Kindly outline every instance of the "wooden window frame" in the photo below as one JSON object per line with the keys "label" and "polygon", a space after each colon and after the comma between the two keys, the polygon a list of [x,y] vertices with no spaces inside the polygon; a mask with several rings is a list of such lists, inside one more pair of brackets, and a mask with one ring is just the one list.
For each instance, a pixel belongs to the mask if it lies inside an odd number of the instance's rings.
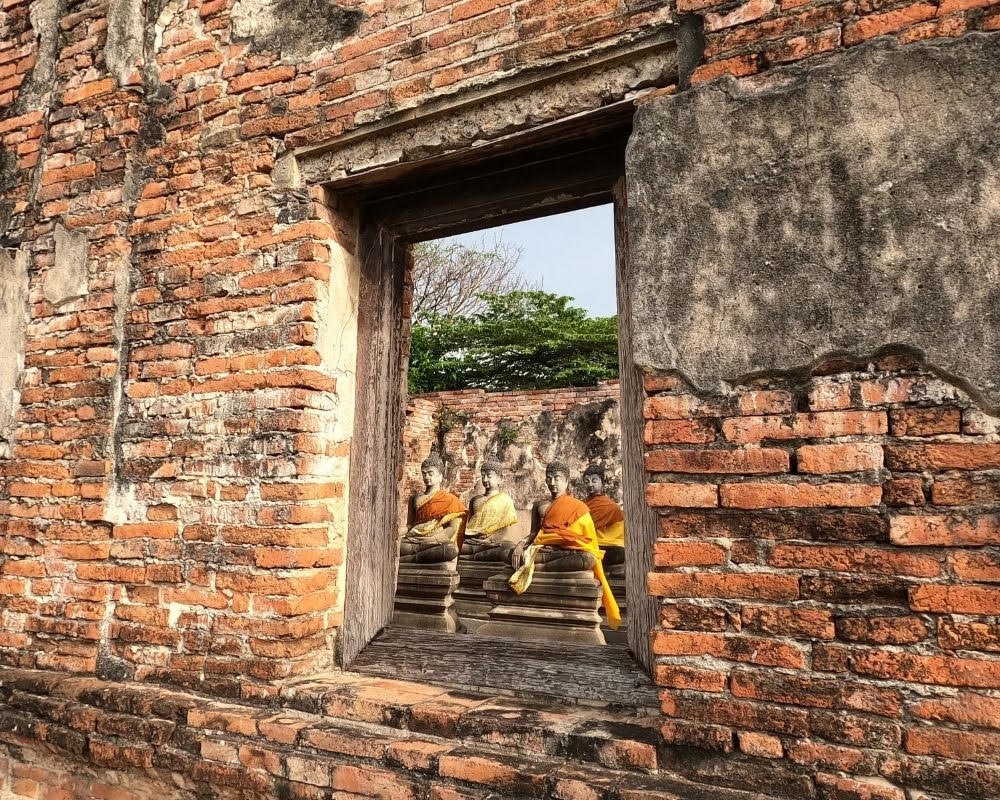
{"label": "wooden window frame", "polygon": [[607,203],[614,203],[621,393],[623,500],[628,524],[626,580],[629,594],[628,641],[633,657],[648,671],[653,667],[648,634],[656,622],[656,607],[646,588],[657,519],[644,500],[642,376],[631,354],[632,330],[629,298],[625,150],[631,129],[632,103],[620,103],[563,126],[546,126],[543,139],[529,133],[499,147],[400,165],[332,188],[360,210],[359,258],[358,345],[354,434],[351,455],[344,621],[338,644],[340,663],[347,669],[391,620],[398,562],[397,535],[409,325],[404,318],[411,243]]}

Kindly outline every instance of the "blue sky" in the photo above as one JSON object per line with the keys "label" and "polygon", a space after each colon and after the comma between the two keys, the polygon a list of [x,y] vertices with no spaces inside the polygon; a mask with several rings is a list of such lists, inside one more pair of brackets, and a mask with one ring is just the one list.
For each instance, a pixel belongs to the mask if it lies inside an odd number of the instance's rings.
{"label": "blue sky", "polygon": [[572,297],[593,316],[610,316],[617,313],[616,302],[613,208],[610,204],[513,224],[453,237],[457,241],[473,247],[482,241],[484,234],[490,238],[499,233],[504,242],[517,245],[522,249],[521,270],[535,281],[540,281],[545,291]]}

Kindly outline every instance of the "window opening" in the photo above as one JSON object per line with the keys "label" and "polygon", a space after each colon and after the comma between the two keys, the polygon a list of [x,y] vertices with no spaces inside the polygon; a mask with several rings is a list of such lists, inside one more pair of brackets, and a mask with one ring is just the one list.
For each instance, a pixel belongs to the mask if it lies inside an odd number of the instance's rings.
{"label": "window opening", "polygon": [[408,375],[409,400],[405,430],[399,565],[392,623],[409,629],[570,645],[625,646],[625,522],[620,500],[621,473],[618,344],[613,206],[604,204],[412,245],[411,339]]}
{"label": "window opening", "polygon": [[[532,689],[545,694],[647,707],[657,705],[657,693],[646,672],[652,668],[648,631],[656,622],[655,602],[644,590],[657,530],[656,517],[644,503],[641,372],[632,358],[628,283],[624,159],[631,118],[623,113],[615,124],[598,125],[585,132],[577,123],[552,131],[543,145],[534,134],[510,143],[502,153],[472,153],[460,161],[449,155],[351,180],[342,191],[330,186],[330,207],[358,209],[358,349],[351,465],[344,619],[337,645],[341,664],[371,674],[421,679],[453,686],[487,686],[496,690]],[[408,505],[415,489],[425,489],[419,471],[431,448],[424,438],[407,436],[408,376],[426,390],[432,370],[417,367],[420,331],[416,329],[414,373],[409,376],[411,311],[414,305],[413,262],[421,244],[472,233],[472,243],[489,248],[497,239],[496,227],[522,222],[543,227],[543,240],[555,250],[544,257],[548,269],[559,256],[569,267],[572,292],[559,287],[547,268],[530,280],[528,289],[580,297],[583,257],[600,251],[581,234],[558,237],[551,233],[562,213],[603,214],[605,236],[602,296],[611,310],[581,311],[583,318],[612,315],[617,285],[620,378],[617,386],[591,370],[580,383],[602,386],[618,401],[620,461],[599,457],[612,496],[624,508],[626,530],[626,621],[614,638],[597,608],[603,608],[603,585],[590,570],[591,595],[579,613],[604,634],[606,644],[566,643],[549,639],[518,639],[408,627],[398,614],[430,610],[444,617],[442,594],[454,590],[448,568],[424,569],[420,579],[407,578],[411,609],[398,608],[397,577],[413,565],[443,564],[443,551],[422,561],[401,558],[400,534],[414,525]],[[487,449],[466,441],[462,410],[423,405],[424,425],[432,430],[438,456],[458,454],[463,511],[444,504],[438,520],[456,513],[468,527],[467,501],[485,493],[481,482]],[[522,538],[530,529],[531,505],[550,494],[543,475],[551,460],[565,460],[551,442],[563,440],[550,431],[532,446],[534,483],[507,487],[526,499],[515,505]],[[586,498],[582,476],[595,454],[587,452],[584,426],[569,426],[580,435],[569,476],[572,490]],[[518,424],[502,425],[502,413],[484,436],[494,448],[519,446]],[[508,317],[503,331],[507,336],[525,335],[531,327],[516,313]],[[499,383],[485,381],[479,392],[510,398]],[[564,397],[550,415],[565,414],[573,403]],[[506,379],[524,379],[514,365],[507,365]],[[548,387],[531,391],[572,393],[577,389]],[[499,233],[502,245],[515,245],[507,230]],[[534,426],[544,409],[520,421]],[[561,367],[561,360],[550,356],[544,367]],[[454,480],[442,458],[442,479]],[[584,229],[601,229],[592,216]],[[472,370],[448,361],[445,369]],[[601,361],[593,352],[584,366]],[[610,423],[599,435],[614,436]],[[525,383],[507,392],[528,392]],[[461,357],[471,346],[452,349]],[[577,336],[578,350],[588,336]],[[518,471],[500,474],[509,481]]]}

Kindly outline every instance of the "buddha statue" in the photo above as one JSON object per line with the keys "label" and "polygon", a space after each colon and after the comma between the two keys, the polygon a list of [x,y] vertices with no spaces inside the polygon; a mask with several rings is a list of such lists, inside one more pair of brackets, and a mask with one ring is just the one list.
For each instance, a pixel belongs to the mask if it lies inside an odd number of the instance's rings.
{"label": "buddha statue", "polygon": [[408,514],[409,528],[403,536],[400,546],[400,564],[439,564],[455,560],[458,555],[467,511],[462,502],[457,496],[441,488],[444,471],[443,461],[435,452],[421,463],[421,476],[424,483],[424,493],[414,493],[409,505]]}
{"label": "buddha statue", "polygon": [[625,563],[625,528],[623,511],[617,503],[605,494],[605,477],[603,468],[596,464],[590,464],[583,474],[583,482],[588,495],[585,501],[593,520],[600,549],[604,552],[603,565],[605,569]]}
{"label": "buddha statue", "polygon": [[545,480],[551,498],[536,503],[533,508],[531,534],[512,550],[511,565],[516,569],[508,582],[515,593],[522,594],[528,589],[535,571],[550,573],[564,573],[592,571],[601,587],[603,603],[609,625],[614,629],[620,624],[620,613],[602,567],[603,554],[599,546],[594,523],[587,505],[567,493],[570,474],[568,466],[561,461],[553,461],[547,466]]}
{"label": "buddha statue", "polygon": [[462,557],[477,561],[508,562],[513,545],[503,540],[504,536],[513,531],[518,521],[512,498],[502,489],[502,466],[498,461],[491,459],[482,464],[481,473],[484,493],[473,498],[470,503],[470,517],[466,525],[465,534],[461,548]]}

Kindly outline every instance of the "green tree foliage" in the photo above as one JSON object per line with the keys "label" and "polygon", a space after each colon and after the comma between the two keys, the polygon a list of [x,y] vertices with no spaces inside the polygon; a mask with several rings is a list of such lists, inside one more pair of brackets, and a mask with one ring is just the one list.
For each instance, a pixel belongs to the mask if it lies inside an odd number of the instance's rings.
{"label": "green tree foliage", "polygon": [[409,372],[409,390],[411,394],[466,388],[480,388],[490,391],[519,390],[591,385],[618,375],[618,334],[616,317],[590,318],[584,309],[571,305],[571,298],[540,291],[515,291],[503,294],[481,294],[482,309],[467,315],[429,315],[414,325]]}

